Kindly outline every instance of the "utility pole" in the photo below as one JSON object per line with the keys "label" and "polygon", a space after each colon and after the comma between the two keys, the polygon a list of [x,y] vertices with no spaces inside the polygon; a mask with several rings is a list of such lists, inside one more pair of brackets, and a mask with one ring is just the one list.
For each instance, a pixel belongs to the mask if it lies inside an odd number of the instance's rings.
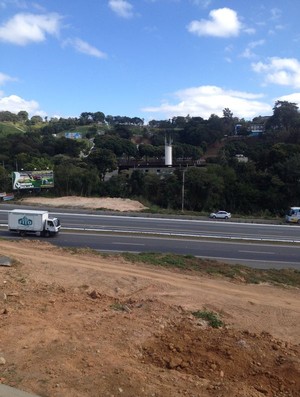
{"label": "utility pole", "polygon": [[182,212],[184,212],[184,204],[185,188],[185,171],[187,170],[183,170],[182,181]]}

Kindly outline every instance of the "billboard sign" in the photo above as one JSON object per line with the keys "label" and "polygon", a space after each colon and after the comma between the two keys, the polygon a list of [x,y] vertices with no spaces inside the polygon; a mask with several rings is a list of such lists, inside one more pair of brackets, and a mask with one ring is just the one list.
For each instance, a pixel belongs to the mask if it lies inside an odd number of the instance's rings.
{"label": "billboard sign", "polygon": [[27,171],[13,172],[12,179],[12,185],[13,190],[36,189],[54,188],[54,174],[52,170],[47,170],[45,171]]}
{"label": "billboard sign", "polygon": [[65,137],[71,139],[80,139],[82,138],[82,134],[79,132],[67,132],[66,134],[65,132]]}

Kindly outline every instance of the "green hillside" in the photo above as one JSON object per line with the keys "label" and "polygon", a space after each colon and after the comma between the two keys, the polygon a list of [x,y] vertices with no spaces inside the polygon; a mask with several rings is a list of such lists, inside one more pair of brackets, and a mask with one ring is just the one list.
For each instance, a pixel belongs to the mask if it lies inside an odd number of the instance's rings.
{"label": "green hillside", "polygon": [[6,135],[19,133],[23,133],[27,131],[27,128],[24,123],[18,122],[19,123],[5,122],[0,122],[0,135]]}

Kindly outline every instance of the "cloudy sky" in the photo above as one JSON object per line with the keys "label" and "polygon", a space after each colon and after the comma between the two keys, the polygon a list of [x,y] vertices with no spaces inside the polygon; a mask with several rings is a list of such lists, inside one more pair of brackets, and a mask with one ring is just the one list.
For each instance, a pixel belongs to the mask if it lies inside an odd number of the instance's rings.
{"label": "cloudy sky", "polygon": [[276,100],[286,100],[300,104],[300,5],[298,0],[99,0],[0,0],[0,111],[7,110],[15,113],[25,109],[30,116],[37,115],[52,117],[79,117],[81,113],[101,111],[107,115],[115,115],[144,118],[145,122],[187,115],[208,118],[212,113],[221,116],[223,108],[229,108],[236,117],[250,119],[259,115],[270,115]]}

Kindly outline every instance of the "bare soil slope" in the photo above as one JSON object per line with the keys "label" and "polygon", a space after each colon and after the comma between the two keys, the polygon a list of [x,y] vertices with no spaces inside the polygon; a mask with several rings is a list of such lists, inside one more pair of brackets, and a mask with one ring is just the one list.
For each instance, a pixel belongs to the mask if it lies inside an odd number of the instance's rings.
{"label": "bare soil slope", "polygon": [[[154,396],[159,397],[172,396],[221,396],[225,397],[300,396],[300,295],[298,289],[280,288],[267,285],[250,285],[205,277],[189,272],[180,272],[127,263],[120,257],[99,256],[88,251],[75,254],[71,251],[57,248],[48,243],[32,240],[0,241],[0,253],[14,259],[12,267],[0,267],[0,378],[2,383],[46,397]],[[220,313],[226,327],[219,329],[209,328],[204,321],[195,318],[190,312],[204,308]]]}
{"label": "bare soil slope", "polygon": [[115,198],[92,198],[73,196],[66,196],[62,197],[53,198],[35,197],[30,197],[22,199],[22,203],[28,204],[43,205],[48,205],[62,207],[84,208],[91,209],[104,209],[118,211],[122,212],[127,211],[133,211],[138,212],[142,210],[146,209],[146,207],[138,201],[129,199]]}
{"label": "bare soil slope", "polygon": [[[88,251],[76,253],[33,239],[16,241],[0,241],[0,255],[7,256],[14,260],[11,267],[0,267],[0,382],[46,397],[175,397],[179,396],[198,397],[296,397],[300,396],[300,290],[291,288],[275,287],[268,285],[252,285],[205,277],[193,272],[182,272],[126,263],[121,257],[100,256]],[[138,210],[139,204],[135,202],[131,208],[125,207],[126,200],[111,200],[106,204],[72,197],[52,200],[48,202],[37,200],[39,204],[76,205],[87,208],[106,208],[118,210]],[[226,326],[220,329],[213,329],[202,320],[197,319],[190,313],[204,308],[219,313]]]}

